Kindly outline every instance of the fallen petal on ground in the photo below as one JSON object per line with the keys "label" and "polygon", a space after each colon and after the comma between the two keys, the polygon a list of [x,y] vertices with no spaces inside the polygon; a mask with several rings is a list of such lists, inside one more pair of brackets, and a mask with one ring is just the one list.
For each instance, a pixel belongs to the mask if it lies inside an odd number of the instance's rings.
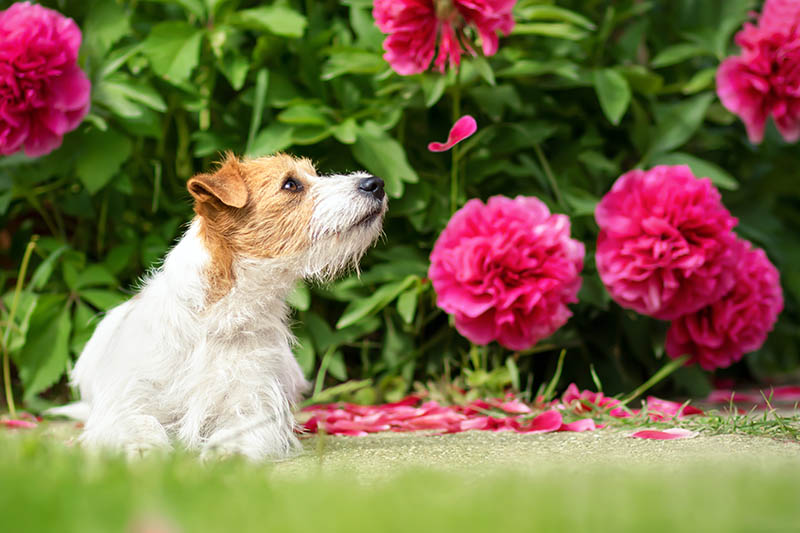
{"label": "fallen petal on ground", "polygon": [[8,428],[17,429],[31,429],[37,427],[37,423],[32,421],[27,420],[11,419],[6,420],[0,420],[0,424]]}
{"label": "fallen petal on ground", "polygon": [[557,431],[566,431],[575,432],[592,431],[599,427],[595,424],[594,420],[589,418],[579,420],[569,423],[563,423]]}
{"label": "fallen petal on ground", "polygon": [[645,439],[660,440],[671,440],[685,438],[691,438],[697,436],[699,433],[680,428],[671,428],[664,430],[642,430],[631,434],[630,437]]}

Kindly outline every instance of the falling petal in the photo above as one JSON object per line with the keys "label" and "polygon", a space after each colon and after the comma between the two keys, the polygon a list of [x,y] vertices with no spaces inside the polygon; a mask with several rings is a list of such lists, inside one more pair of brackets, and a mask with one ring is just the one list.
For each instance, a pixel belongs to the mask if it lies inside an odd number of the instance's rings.
{"label": "falling petal", "polygon": [[477,124],[474,118],[470,115],[466,115],[457,120],[451,129],[446,143],[432,142],[428,144],[428,149],[433,152],[441,152],[449,150],[458,143],[474,134],[477,130]]}

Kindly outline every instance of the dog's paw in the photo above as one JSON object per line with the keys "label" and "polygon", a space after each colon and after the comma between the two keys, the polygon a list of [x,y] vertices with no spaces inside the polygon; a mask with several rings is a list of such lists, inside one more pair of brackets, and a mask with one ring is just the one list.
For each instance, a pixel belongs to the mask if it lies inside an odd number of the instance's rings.
{"label": "dog's paw", "polygon": [[122,447],[123,453],[128,460],[138,460],[162,453],[168,453],[172,448],[169,444],[165,444],[162,442],[151,442],[145,441],[137,442],[126,442]]}

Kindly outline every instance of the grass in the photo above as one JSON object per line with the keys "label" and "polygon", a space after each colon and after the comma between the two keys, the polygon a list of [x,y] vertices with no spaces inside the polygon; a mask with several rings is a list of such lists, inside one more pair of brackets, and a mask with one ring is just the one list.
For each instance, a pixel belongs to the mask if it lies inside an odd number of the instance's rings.
{"label": "grass", "polygon": [[476,531],[715,531],[788,531],[800,524],[800,466],[798,462],[760,464],[722,463],[684,465],[678,468],[629,466],[568,469],[548,465],[525,475],[508,470],[488,471],[475,464],[474,472],[440,473],[419,470],[399,472],[371,480],[311,469],[301,478],[290,478],[272,465],[254,465],[238,460],[202,465],[191,456],[176,454],[129,463],[114,457],[91,457],[41,434],[4,432],[0,434],[0,528],[3,532],[29,531],[132,532],[295,531],[457,531],[461,533]]}

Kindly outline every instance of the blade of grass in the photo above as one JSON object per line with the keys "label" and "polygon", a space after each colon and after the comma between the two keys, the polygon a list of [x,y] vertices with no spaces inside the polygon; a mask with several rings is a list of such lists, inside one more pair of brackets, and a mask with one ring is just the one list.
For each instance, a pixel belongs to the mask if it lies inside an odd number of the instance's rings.
{"label": "blade of grass", "polygon": [[8,346],[12,324],[14,320],[28,267],[31,255],[36,246],[38,236],[34,235],[29,242],[25,250],[20,268],[18,274],[16,285],[12,302],[9,312],[8,323],[5,329],[2,340],[3,376],[6,402],[12,419],[16,418],[16,410],[11,387],[10,364]]}
{"label": "blade of grass", "polygon": [[687,354],[681,357],[667,363],[646,381],[627,396],[621,400],[621,405],[624,406],[644,393],[670,375],[687,361],[689,357]]}
{"label": "blade of grass", "polygon": [[590,373],[597,392],[602,392],[603,390],[602,383],[597,374],[593,364],[590,364]]}
{"label": "blade of grass", "polygon": [[566,350],[562,349],[560,353],[555,372],[551,380],[548,384],[543,394],[545,402],[551,400],[554,393],[562,372],[564,359],[566,354]]}

